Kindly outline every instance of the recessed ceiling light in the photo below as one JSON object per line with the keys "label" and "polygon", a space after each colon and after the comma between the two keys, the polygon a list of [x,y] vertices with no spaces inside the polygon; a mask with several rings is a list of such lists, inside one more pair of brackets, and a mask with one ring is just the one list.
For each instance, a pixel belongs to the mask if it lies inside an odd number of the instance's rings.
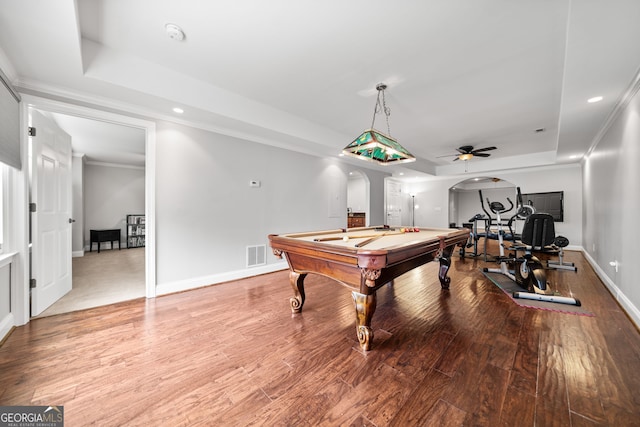
{"label": "recessed ceiling light", "polygon": [[573,159],[579,158],[582,156],[576,155],[572,155],[568,158]]}
{"label": "recessed ceiling light", "polygon": [[184,110],[183,109],[178,107],[174,107],[173,110],[175,113],[180,114],[184,113]]}
{"label": "recessed ceiling light", "polygon": [[597,96],[595,97],[590,98],[586,101],[589,103],[595,103],[600,101],[604,99],[603,98],[602,96]]}

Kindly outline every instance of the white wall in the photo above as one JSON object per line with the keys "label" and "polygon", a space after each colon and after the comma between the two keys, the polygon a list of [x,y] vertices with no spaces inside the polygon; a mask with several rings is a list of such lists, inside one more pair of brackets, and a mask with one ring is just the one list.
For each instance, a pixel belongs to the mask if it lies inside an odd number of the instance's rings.
{"label": "white wall", "polygon": [[[267,264],[282,263],[272,253],[268,246],[268,234],[342,228],[346,226],[348,166],[336,159],[325,159],[293,152],[168,122],[159,122],[156,129],[157,147],[157,195],[156,199],[157,281],[161,293],[187,287],[213,283],[226,273],[246,270],[246,247],[253,245],[267,245]],[[371,194],[383,194],[383,173],[366,171],[371,187]],[[371,199],[372,218],[382,218],[383,206],[379,199]],[[260,181],[260,187],[249,187],[250,180]]]}
{"label": "white wall", "polygon": [[[596,147],[585,161],[584,172],[584,247],[594,266],[612,292],[634,320],[640,326],[640,290],[637,273],[634,267],[640,257],[640,247],[638,239],[638,215],[640,208],[640,100],[637,91],[628,104],[615,119]],[[618,269],[611,263],[618,263]]]}
{"label": "white wall", "polygon": [[[11,293],[11,268],[10,263],[6,263],[0,260],[0,324],[11,312],[10,299]],[[4,335],[1,334],[0,333],[0,341]]]}
{"label": "white wall", "polygon": [[[85,241],[85,248],[89,247],[90,229],[121,229],[121,245],[126,248],[126,236],[125,219],[127,214],[143,214],[145,210],[145,179],[144,170],[140,168],[120,167],[112,165],[96,164],[88,162],[85,166],[84,177]],[[105,243],[102,247],[109,248],[109,243]]]}
{"label": "white wall", "polygon": [[14,289],[17,278],[15,265],[11,265],[14,260],[14,255],[9,256],[5,254],[0,256],[0,343],[12,329],[15,323],[15,318],[13,313],[16,311],[15,302],[15,298],[12,294],[12,289]]}

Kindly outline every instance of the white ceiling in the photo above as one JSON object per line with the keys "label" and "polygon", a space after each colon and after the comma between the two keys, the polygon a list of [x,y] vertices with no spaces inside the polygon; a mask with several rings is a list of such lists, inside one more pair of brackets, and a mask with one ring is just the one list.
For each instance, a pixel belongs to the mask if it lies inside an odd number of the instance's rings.
{"label": "white ceiling", "polygon": [[[420,161],[389,169],[441,175],[463,173],[466,166],[446,156],[462,145],[498,147],[488,159],[473,158],[466,167],[475,171],[575,162],[591,148],[615,108],[635,81],[640,65],[640,0],[401,0],[394,2],[378,0],[219,0],[82,0],[0,0],[0,65],[18,88],[29,93],[42,92],[136,114],[177,121],[259,142],[317,155],[334,156],[372,122],[377,83],[386,82],[391,134]],[[168,38],[164,28],[167,23],[180,25],[187,37],[181,42]],[[384,116],[376,116],[376,128],[386,131]],[[590,105],[585,100],[599,94],[604,100]],[[171,112],[174,105],[186,110],[180,117]]]}
{"label": "white ceiling", "polygon": [[144,167],[145,163],[145,133],[143,129],[83,118],[57,113],[46,114],[55,121],[61,129],[72,136],[73,154],[85,156],[87,162]]}

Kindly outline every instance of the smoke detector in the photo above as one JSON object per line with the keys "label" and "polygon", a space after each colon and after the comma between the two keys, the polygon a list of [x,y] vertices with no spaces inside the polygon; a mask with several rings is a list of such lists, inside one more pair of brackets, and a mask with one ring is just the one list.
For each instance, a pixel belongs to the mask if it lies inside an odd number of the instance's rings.
{"label": "smoke detector", "polygon": [[177,41],[181,41],[185,39],[185,35],[182,29],[178,26],[174,24],[169,23],[165,25],[165,29],[169,37]]}

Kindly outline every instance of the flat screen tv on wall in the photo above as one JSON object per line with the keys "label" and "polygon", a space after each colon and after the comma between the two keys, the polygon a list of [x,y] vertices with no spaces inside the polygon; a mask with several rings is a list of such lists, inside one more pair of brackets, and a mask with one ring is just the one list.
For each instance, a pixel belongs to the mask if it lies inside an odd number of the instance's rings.
{"label": "flat screen tv on wall", "polygon": [[563,202],[563,191],[555,191],[557,192],[532,193],[522,194],[523,200],[524,203],[533,206],[537,212],[551,214],[553,217],[555,222],[563,222],[564,215]]}

